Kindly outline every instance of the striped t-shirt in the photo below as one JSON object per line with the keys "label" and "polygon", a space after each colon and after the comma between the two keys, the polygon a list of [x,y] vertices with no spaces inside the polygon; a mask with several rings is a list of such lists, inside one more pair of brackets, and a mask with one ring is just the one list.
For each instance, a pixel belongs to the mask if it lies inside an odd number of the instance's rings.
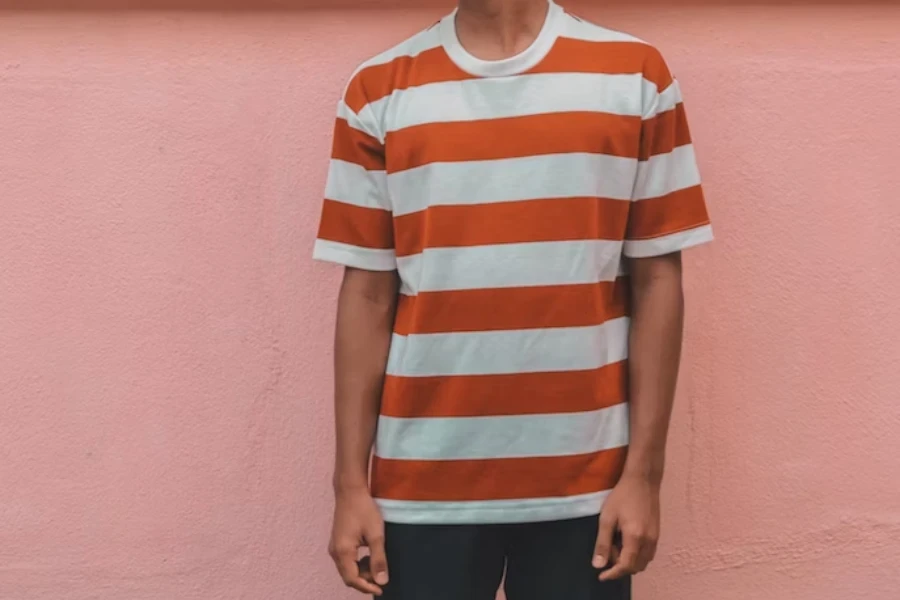
{"label": "striped t-shirt", "polygon": [[314,257],[365,270],[398,270],[401,288],[382,397],[370,486],[387,521],[402,523],[507,523],[566,519],[596,514],[620,475],[628,442],[627,372],[629,303],[624,257],[648,257],[675,252],[713,238],[679,88],[657,50],[635,38],[585,22],[551,3],[544,27],[531,47],[509,60],[483,61],[466,52],[457,38],[454,15],[362,65],[353,76],[339,104],[324,206]]}

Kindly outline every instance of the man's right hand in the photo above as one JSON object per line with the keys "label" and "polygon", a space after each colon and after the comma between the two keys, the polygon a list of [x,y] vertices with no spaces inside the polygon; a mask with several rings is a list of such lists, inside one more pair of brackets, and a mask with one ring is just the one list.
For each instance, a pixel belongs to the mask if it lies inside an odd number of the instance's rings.
{"label": "man's right hand", "polygon": [[[382,587],[388,583],[388,573],[384,542],[384,523],[379,510],[368,490],[363,489],[356,491],[342,491],[337,493],[332,534],[329,547],[329,551],[345,584],[350,587],[364,593],[378,596],[382,595]],[[363,547],[369,547],[369,560],[360,560],[359,550]]]}

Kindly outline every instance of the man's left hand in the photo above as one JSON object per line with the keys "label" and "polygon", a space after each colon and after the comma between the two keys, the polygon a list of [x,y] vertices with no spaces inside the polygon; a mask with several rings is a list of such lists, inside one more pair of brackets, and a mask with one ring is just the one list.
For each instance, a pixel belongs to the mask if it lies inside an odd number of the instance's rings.
{"label": "man's left hand", "polygon": [[[598,576],[601,581],[607,581],[644,571],[655,556],[660,528],[660,485],[645,478],[626,474],[611,492],[603,507],[599,525],[599,532],[592,563],[598,569],[609,567]],[[617,531],[621,537],[621,549],[614,547],[614,541]]]}

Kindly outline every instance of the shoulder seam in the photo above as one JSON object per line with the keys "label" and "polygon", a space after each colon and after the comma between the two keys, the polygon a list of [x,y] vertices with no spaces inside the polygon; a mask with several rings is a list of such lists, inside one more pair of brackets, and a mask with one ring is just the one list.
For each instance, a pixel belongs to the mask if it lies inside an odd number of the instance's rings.
{"label": "shoulder seam", "polygon": [[[649,42],[626,32],[608,28],[573,13],[566,9],[565,14],[579,25],[587,28],[591,28],[599,32],[607,32],[622,38],[621,40],[608,40],[609,41],[619,41],[639,44],[652,47]],[[573,37],[563,32],[562,37]],[[595,40],[599,42],[607,40]]]}
{"label": "shoulder seam", "polygon": [[[366,68],[387,64],[396,58],[402,56],[417,56],[432,47],[438,47],[439,41],[433,46],[425,47],[414,54],[410,54],[401,51],[405,46],[409,46],[427,34],[431,34],[437,22],[411,36],[397,44],[367,59],[358,65],[351,75],[351,79]],[[391,57],[387,60],[379,60],[384,57]]]}

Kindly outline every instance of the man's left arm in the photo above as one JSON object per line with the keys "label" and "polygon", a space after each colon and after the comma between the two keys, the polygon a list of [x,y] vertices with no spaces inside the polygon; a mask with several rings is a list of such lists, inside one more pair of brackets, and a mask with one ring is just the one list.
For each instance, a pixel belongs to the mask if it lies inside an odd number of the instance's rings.
{"label": "man's left arm", "polygon": [[642,117],[638,163],[622,251],[631,277],[631,328],[629,342],[629,447],[621,478],[602,506],[598,538],[593,561],[596,568],[610,567],[599,575],[603,581],[643,571],[654,557],[660,528],[660,488],[664,467],[666,443],[681,352],[684,301],[682,293],[681,251],[712,240],[712,233],[680,88],[658,50],[649,49],[644,71],[645,92],[642,98]]}
{"label": "man's left arm", "polygon": [[[601,568],[613,560],[613,566],[600,575],[603,581],[643,571],[654,557],[660,528],[660,509],[659,496],[664,467],[666,443],[680,359],[684,308],[680,252],[663,256],[631,260],[632,318],[629,346],[630,445],[622,477],[604,506],[600,521],[600,531],[595,557],[595,566]],[[613,539],[617,532],[621,537],[621,554],[612,557]]]}

